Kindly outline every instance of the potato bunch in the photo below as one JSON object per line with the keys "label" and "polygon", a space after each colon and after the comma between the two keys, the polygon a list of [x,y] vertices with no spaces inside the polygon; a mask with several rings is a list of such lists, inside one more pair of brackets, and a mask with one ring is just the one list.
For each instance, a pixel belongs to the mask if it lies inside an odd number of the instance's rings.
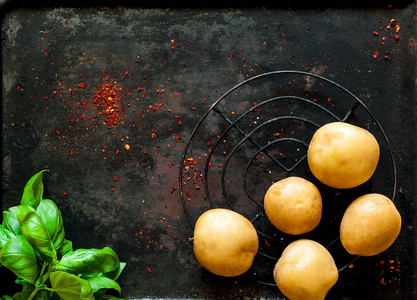
{"label": "potato bunch", "polygon": [[[371,178],[378,164],[380,153],[378,142],[372,134],[365,129],[342,122],[334,122],[326,125],[317,130],[309,145],[307,157],[309,167],[313,175],[325,185],[340,189],[347,189],[359,186]],[[202,214],[197,221],[194,233],[194,253],[199,263],[210,272],[222,276],[236,276],[248,271],[259,248],[257,233],[251,222],[236,212],[224,209],[214,209]],[[291,300],[304,299],[324,299],[328,291],[338,281],[338,270],[332,256],[326,248],[313,240],[299,239],[288,245],[276,263],[273,274],[276,284],[283,294]],[[401,228],[401,217],[393,202],[383,194],[365,194],[353,201],[345,211],[340,227],[340,237],[343,247],[351,254],[366,256],[378,255],[392,245],[398,236]],[[289,177],[272,184],[265,194],[264,203],[265,212],[272,225],[281,231],[291,235],[298,235],[306,233],[317,227],[322,217],[322,200],[320,192],[314,184],[300,177]]]}

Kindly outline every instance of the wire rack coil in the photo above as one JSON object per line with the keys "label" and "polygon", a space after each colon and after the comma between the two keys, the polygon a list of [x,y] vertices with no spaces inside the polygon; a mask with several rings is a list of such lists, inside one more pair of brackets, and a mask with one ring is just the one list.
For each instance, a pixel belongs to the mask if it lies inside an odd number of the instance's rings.
{"label": "wire rack coil", "polygon": [[[340,272],[358,258],[349,254],[342,248],[339,238],[339,227],[344,211],[352,200],[361,195],[371,192],[382,193],[394,200],[397,182],[397,177],[394,156],[386,134],[375,116],[361,100],[346,88],[327,78],[316,74],[299,71],[274,71],[255,76],[241,82],[229,90],[216,100],[195,126],[184,148],[179,170],[179,194],[186,218],[193,230],[197,219],[204,211],[218,207],[227,208],[240,213],[249,219],[258,231],[260,248],[252,269],[257,281],[272,286],[272,268],[286,246],[293,241],[300,238],[310,238],[323,244],[332,253]],[[367,182],[356,188],[345,190],[332,189],[318,182],[308,169],[307,158],[308,144],[316,130],[327,123],[337,121],[350,123],[368,129],[378,140],[381,152],[381,158],[373,177]],[[293,175],[302,177],[316,184],[323,196],[323,215],[319,226],[311,232],[300,236],[292,236],[282,233],[271,225],[264,212],[263,205],[263,198],[268,187],[274,182]]]}

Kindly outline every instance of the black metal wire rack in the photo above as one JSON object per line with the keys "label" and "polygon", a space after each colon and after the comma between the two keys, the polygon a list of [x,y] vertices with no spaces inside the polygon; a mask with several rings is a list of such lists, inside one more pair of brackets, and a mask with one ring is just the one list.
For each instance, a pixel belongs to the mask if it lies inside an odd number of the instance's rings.
{"label": "black metal wire rack", "polygon": [[[339,238],[339,227],[342,216],[349,203],[360,195],[371,192],[383,193],[394,201],[397,183],[397,177],[394,156],[386,134],[375,116],[361,100],[346,88],[335,82],[320,75],[299,71],[274,71],[261,74],[242,81],[218,98],[201,118],[193,130],[185,146],[179,170],[179,192],[185,215],[193,230],[198,217],[206,210],[217,207],[227,208],[239,212],[250,220],[257,230],[260,241],[259,252],[252,268],[253,274],[258,282],[269,285],[274,285],[272,278],[273,266],[285,247],[291,242],[300,238],[310,238],[326,246],[333,256],[340,272],[358,258],[349,254],[342,248]],[[359,187],[347,190],[339,190],[327,187],[316,180],[309,170],[306,157],[309,143],[314,132],[323,125],[333,121],[348,122],[367,129],[376,137],[380,145],[381,157],[376,171],[371,179]],[[263,205],[263,197],[268,187],[274,182],[292,175],[302,177],[316,184],[322,194],[323,202],[323,215],[319,226],[311,232],[300,236],[293,236],[282,233],[271,225],[264,212]]]}

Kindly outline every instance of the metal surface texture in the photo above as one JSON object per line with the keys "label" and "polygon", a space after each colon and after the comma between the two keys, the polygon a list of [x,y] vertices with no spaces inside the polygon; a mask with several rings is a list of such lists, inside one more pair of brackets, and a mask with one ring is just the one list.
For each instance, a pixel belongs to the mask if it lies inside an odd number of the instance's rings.
{"label": "metal surface texture", "polygon": [[[294,89],[300,92],[283,108],[302,118],[303,105],[291,101],[308,93],[316,96],[317,103],[344,119],[346,99],[322,81],[321,77],[341,85],[362,101],[376,119],[371,118],[366,110],[354,108],[348,120],[375,131],[380,142],[385,138],[377,132],[379,123],[391,145],[397,173],[393,180],[389,150],[381,160],[381,168],[389,168],[372,181],[372,185],[393,199],[402,216],[403,222],[401,233],[394,245],[380,255],[359,258],[341,272],[338,281],[325,299],[416,299],[416,293],[416,176],[416,2],[402,1],[398,3],[356,1],[340,4],[296,2],[290,5],[259,2],[257,6],[228,4],[199,6],[184,2],[172,4],[160,2],[133,5],[127,2],[116,5],[110,2],[74,2],[62,6],[49,2],[37,2],[30,5],[9,1],[1,8],[2,132],[2,188],[1,203],[3,210],[18,204],[26,181],[35,173],[46,168],[51,171],[44,175],[45,197],[54,200],[62,212],[67,236],[77,248],[112,247],[127,266],[118,281],[125,299],[285,299],[277,287],[259,282],[271,281],[267,272],[274,264],[260,254],[247,274],[234,278],[220,278],[205,271],[194,258],[191,239],[193,233],[181,201],[178,179],[185,151],[201,168],[191,170],[182,188],[192,221],[209,206],[202,180],[208,140],[213,143],[232,124],[240,115],[265,100]],[[279,83],[252,80],[249,87],[236,90],[216,106],[218,112],[208,115],[208,123],[194,133],[195,127],[219,98],[234,87],[257,76],[283,70],[301,71],[315,74],[321,78],[291,77]],[[118,111],[106,111],[98,102],[99,95],[106,87],[114,92]],[[13,275],[0,268],[1,276],[0,295],[16,292]],[[240,165],[247,177],[265,174],[264,184],[275,174],[253,172],[247,160],[253,161],[259,147]],[[230,159],[226,174],[232,178],[225,191],[234,191],[232,166],[240,162]],[[223,190],[220,184],[210,195],[215,204],[227,207],[227,202],[216,202]],[[193,133],[206,143],[185,149]],[[242,134],[231,128],[228,140],[239,141]],[[227,153],[214,157],[224,161],[237,142],[227,149],[218,146]],[[252,181],[247,180],[246,186],[235,188],[254,192]],[[260,237],[262,248],[268,256],[268,241]],[[241,209],[234,195],[229,195],[231,204]],[[337,224],[328,229],[333,236],[338,229]],[[264,109],[269,118],[274,118],[273,110]],[[326,121],[317,114],[317,125]],[[298,124],[296,129],[312,128]],[[263,107],[257,107],[258,118]],[[223,170],[215,164],[215,172]],[[351,196],[364,190],[352,191]],[[284,165],[292,172],[291,165]]]}

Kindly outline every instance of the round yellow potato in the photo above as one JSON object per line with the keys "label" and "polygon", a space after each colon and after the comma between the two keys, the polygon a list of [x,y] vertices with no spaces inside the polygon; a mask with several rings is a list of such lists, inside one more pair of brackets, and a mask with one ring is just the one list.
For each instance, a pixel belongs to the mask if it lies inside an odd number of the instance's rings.
{"label": "round yellow potato", "polygon": [[305,239],[301,239],[293,242],[286,247],[274,268],[273,274],[275,282],[282,293],[291,300],[323,300],[330,289],[338,281],[338,270],[332,256],[325,247],[314,241]]}
{"label": "round yellow potato", "polygon": [[295,235],[303,234],[312,230],[317,227],[321,219],[322,213],[322,200],[320,192],[314,184],[300,177],[289,177],[273,184],[266,193],[264,201],[264,206],[267,217],[276,228],[288,234]]}
{"label": "round yellow potato", "polygon": [[370,179],[374,172],[377,166],[380,154],[379,144],[373,135],[365,129],[343,122],[334,122],[325,125],[316,131],[309,145],[308,152],[308,164],[311,171],[318,180],[327,185],[334,188],[346,189],[358,186]]}
{"label": "round yellow potato", "polygon": [[204,268],[214,274],[227,277],[231,277],[240,275],[247,271],[251,266],[258,251],[259,244],[257,232],[251,222],[243,216],[236,212],[226,209],[212,209],[202,214],[197,220],[194,232],[194,253],[197,260]]}
{"label": "round yellow potato", "polygon": [[401,228],[401,217],[393,202],[385,196],[380,194],[367,194],[358,198],[351,203],[345,212],[341,222],[340,231],[340,236],[342,244],[349,253],[362,256],[371,256],[376,255],[384,251],[391,246],[398,236]]}

